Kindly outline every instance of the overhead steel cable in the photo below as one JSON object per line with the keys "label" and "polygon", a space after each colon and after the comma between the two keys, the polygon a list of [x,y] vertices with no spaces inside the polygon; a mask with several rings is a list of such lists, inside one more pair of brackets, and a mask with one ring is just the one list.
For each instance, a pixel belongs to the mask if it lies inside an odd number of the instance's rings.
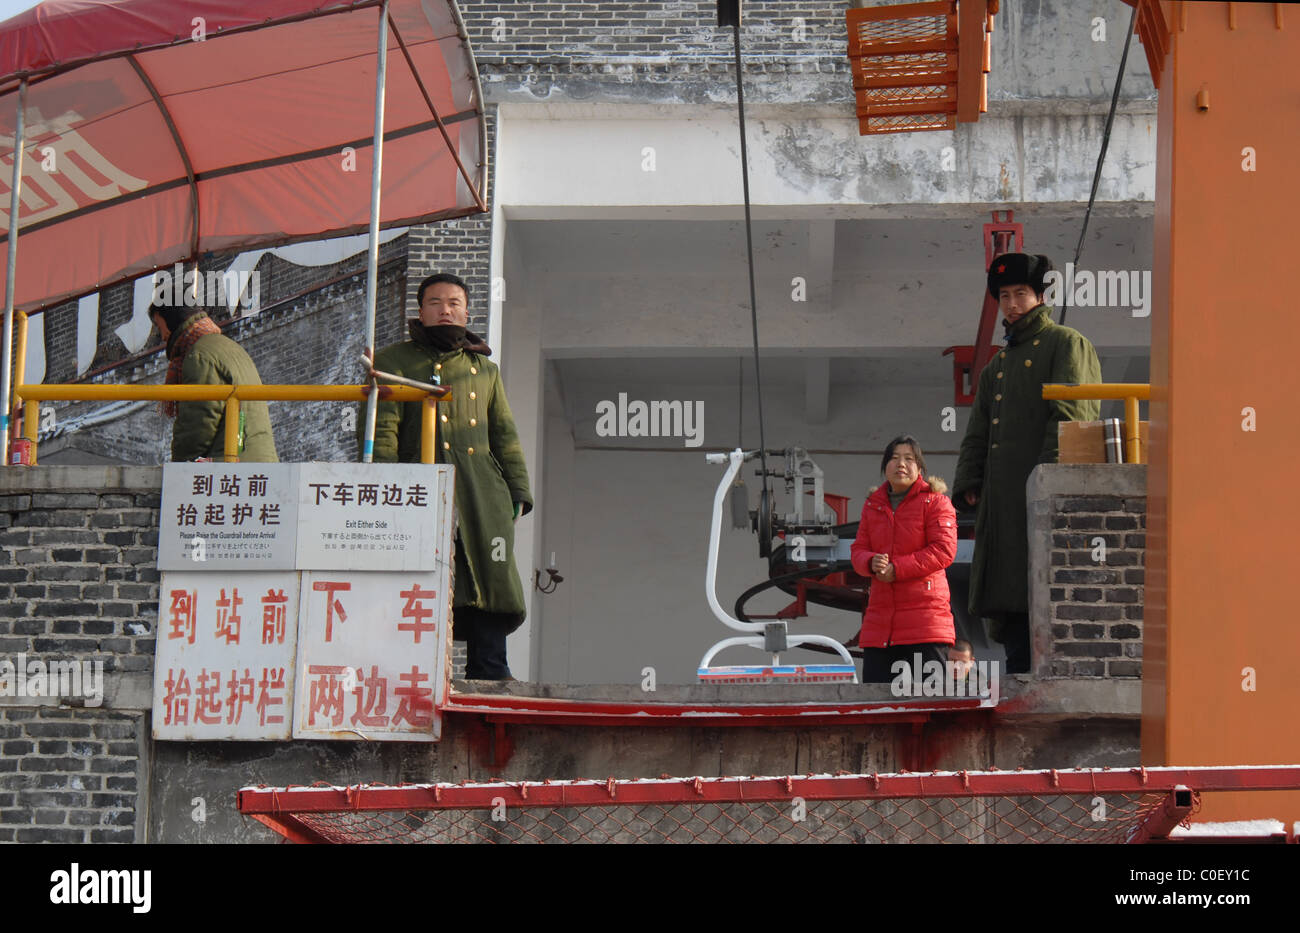
{"label": "overhead steel cable", "polygon": [[719,25],[730,24],[732,28],[738,103],[744,208],[755,376],[760,442],[760,459],[763,481],[763,495],[767,494],[768,481],[763,403],[760,366],[754,258],[744,102],[743,91],[743,73],[740,40],[740,2],[721,0],[718,5]]}
{"label": "overhead steel cable", "polygon": [[[1077,270],[1091,213],[1093,209],[1114,120],[1130,47],[1136,24],[1137,6],[1135,2],[1132,12],[1105,127],[1101,147],[1094,174],[1089,201],[1079,239],[1077,244],[1072,267]],[[1062,294],[1063,298],[1060,322],[1064,326],[1069,301],[1070,283],[1062,281]]]}

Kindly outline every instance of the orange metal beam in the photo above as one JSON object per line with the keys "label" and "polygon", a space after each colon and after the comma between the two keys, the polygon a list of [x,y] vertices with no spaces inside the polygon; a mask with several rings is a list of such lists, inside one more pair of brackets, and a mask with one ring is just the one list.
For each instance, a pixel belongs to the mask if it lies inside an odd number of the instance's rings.
{"label": "orange metal beam", "polygon": [[987,6],[985,0],[958,0],[958,58],[957,113],[958,121],[963,123],[976,122],[981,111],[984,63],[985,23],[987,16]]}
{"label": "orange metal beam", "polygon": [[[1160,75],[1151,373],[1151,425],[1144,636],[1142,756],[1146,764],[1231,765],[1300,760],[1300,730],[1294,726],[1300,703],[1300,679],[1294,673],[1295,609],[1288,562],[1300,524],[1300,501],[1272,481],[1300,456],[1292,409],[1300,390],[1300,369],[1294,362],[1295,311],[1288,289],[1262,283],[1295,266],[1295,218],[1300,212],[1300,179],[1293,170],[1293,154],[1300,149],[1300,107],[1295,96],[1294,63],[1300,59],[1300,31],[1277,29],[1275,10],[1268,4],[1238,4],[1231,30],[1225,3],[1162,4],[1144,0],[1140,22],[1178,23],[1175,32],[1151,40],[1170,47]],[[1267,801],[1232,795],[1205,800],[1200,819],[1246,819],[1269,813],[1300,813],[1300,793],[1287,792]],[[1201,91],[1206,91],[1207,110],[1196,106]]]}

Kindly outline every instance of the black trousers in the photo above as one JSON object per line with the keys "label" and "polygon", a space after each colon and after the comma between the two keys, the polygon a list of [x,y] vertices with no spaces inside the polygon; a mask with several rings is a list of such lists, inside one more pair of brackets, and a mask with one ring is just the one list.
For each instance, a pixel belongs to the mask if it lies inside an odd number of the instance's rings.
{"label": "black trousers", "polygon": [[1029,614],[1020,612],[998,612],[987,614],[991,621],[990,636],[1003,645],[1007,656],[1006,673],[1028,673],[1030,669],[1031,654],[1030,647]]}
{"label": "black trousers", "polygon": [[[936,660],[942,664],[948,661],[948,643],[926,643],[922,644],[896,645],[885,648],[863,648],[863,683],[891,683],[898,675],[891,670],[897,661],[903,661],[908,664],[910,669],[916,665],[915,656],[919,653],[922,666],[929,660]],[[908,677],[908,682],[912,681],[913,677]]]}
{"label": "black trousers", "polygon": [[466,641],[467,655],[465,678],[473,680],[506,680],[512,677],[507,661],[507,636],[518,628],[522,622],[517,615],[489,612],[474,607],[456,606],[453,612],[453,639]]}

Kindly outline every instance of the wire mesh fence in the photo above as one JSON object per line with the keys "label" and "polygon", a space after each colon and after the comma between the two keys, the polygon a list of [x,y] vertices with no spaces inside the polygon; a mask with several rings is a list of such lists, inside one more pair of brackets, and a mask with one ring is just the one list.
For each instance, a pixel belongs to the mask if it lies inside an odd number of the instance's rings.
{"label": "wire mesh fence", "polygon": [[1245,766],[1238,768],[1083,769],[1004,772],[936,772],[924,774],[798,776],[431,784],[244,788],[239,793],[239,810],[294,841],[325,843],[854,843],[1125,843],[1161,839],[1198,811],[1201,791],[1300,789],[1300,766]]}
{"label": "wire mesh fence", "polygon": [[596,805],[581,807],[508,807],[431,811],[307,814],[298,817],[302,824],[327,841],[338,843],[668,843],[996,843],[1061,842],[1122,843],[1162,799],[1155,795],[1109,795],[1103,806],[1089,798],[1059,796],[962,799],[816,801],[694,804]]}

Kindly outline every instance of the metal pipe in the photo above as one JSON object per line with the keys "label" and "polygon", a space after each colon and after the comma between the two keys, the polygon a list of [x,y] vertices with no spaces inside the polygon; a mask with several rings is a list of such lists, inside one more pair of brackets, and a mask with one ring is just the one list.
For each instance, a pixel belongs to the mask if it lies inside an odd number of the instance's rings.
{"label": "metal pipe", "polygon": [[1150,384],[1105,383],[1104,384],[1081,384],[1077,385],[1055,384],[1045,384],[1042,388],[1042,397],[1046,400],[1117,400],[1132,397],[1138,400],[1150,400]]}
{"label": "metal pipe", "polygon": [[232,393],[227,399],[225,405],[224,453],[226,463],[239,463],[239,432],[240,400]]}
{"label": "metal pipe", "polygon": [[[379,219],[382,175],[382,162],[389,0],[384,0],[380,10],[378,36],[377,71],[376,81],[369,237],[367,267],[367,306],[366,345],[370,361],[375,357],[375,325],[376,317]],[[378,393],[373,390],[367,400],[362,462],[369,463],[373,461],[374,434],[377,411]],[[377,380],[372,375],[371,386],[377,388]]]}
{"label": "metal pipe", "polygon": [[27,87],[27,78],[20,80],[15,128],[7,253],[7,273],[5,291],[5,309],[3,327],[3,347],[0,351],[0,412],[0,463],[9,466],[9,426],[10,422],[13,360],[12,352],[15,281],[24,137],[24,117]]}
{"label": "metal pipe", "polygon": [[434,464],[436,455],[436,402],[431,398],[426,398],[421,404],[421,462],[425,464]]}
{"label": "metal pipe", "polygon": [[1137,397],[1129,395],[1125,399],[1125,440],[1127,452],[1126,457],[1126,462],[1132,464],[1142,463],[1140,444],[1140,426],[1139,401]]}
{"label": "metal pipe", "polygon": [[[26,361],[28,334],[28,321],[27,316],[22,310],[15,310],[15,333],[14,342],[15,346],[13,368],[19,375],[19,383],[25,380]],[[19,407],[20,396],[14,390],[11,410],[15,410]]]}
{"label": "metal pipe", "polygon": [[1176,827],[1193,812],[1197,794],[1188,786],[1178,785],[1167,792],[1164,801],[1150,811],[1142,822],[1131,830],[1128,837],[1125,841],[1130,844],[1142,844],[1155,839],[1164,839]]}
{"label": "metal pipe", "polygon": [[[23,429],[22,438],[30,442],[30,459],[28,465],[37,465],[36,449],[38,437],[39,405],[35,402],[22,397],[14,390],[14,410],[18,407],[20,397],[23,411],[22,418]],[[14,369],[21,377],[25,376],[29,334],[29,324],[28,315],[20,310],[16,310],[16,345]]]}
{"label": "metal pipe", "polygon": [[[717,487],[712,517],[706,568],[706,596],[709,607],[715,616],[727,627],[741,632],[762,634],[766,623],[741,621],[731,616],[719,603],[716,592],[716,580],[719,557],[723,509],[733,481],[739,473],[746,458],[744,451],[738,448],[727,454],[708,454],[705,459],[711,463],[729,462],[729,465]],[[726,644],[739,644],[745,641],[726,640]],[[761,636],[757,643],[762,644]]]}
{"label": "metal pipe", "polygon": [[[371,369],[371,372],[373,376],[385,381],[422,390],[436,398],[441,399],[449,395],[452,387],[432,384],[406,378],[398,375]],[[364,355],[360,358],[369,367],[369,360]]]}
{"label": "metal pipe", "polygon": [[[16,390],[24,399],[36,401],[223,401],[232,397],[245,401],[364,401],[371,392],[369,385],[330,386],[265,384],[261,385],[131,385],[37,384],[16,386]],[[424,390],[402,386],[384,386],[379,389],[386,400],[405,402],[419,401],[429,396]]]}
{"label": "metal pipe", "polygon": [[39,405],[36,401],[24,399],[24,437],[31,443],[30,454],[31,458],[29,465],[34,466],[38,464],[37,451],[39,428]]}

